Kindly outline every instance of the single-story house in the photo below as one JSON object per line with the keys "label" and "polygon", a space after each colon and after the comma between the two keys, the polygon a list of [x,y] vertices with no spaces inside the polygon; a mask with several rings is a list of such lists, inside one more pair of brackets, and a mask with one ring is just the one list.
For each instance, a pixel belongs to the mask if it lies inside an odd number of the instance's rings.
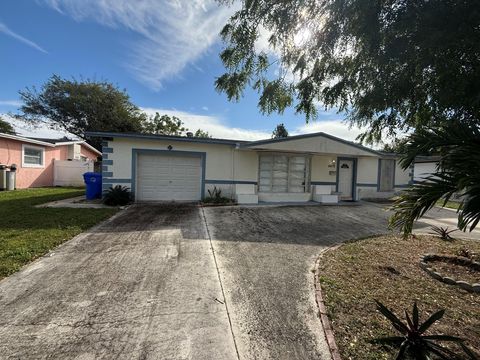
{"label": "single-story house", "polygon": [[[71,140],[66,138],[58,139],[33,138],[0,133],[0,165],[10,166],[15,164],[17,168],[16,173],[16,188],[23,188],[49,186],[57,185],[54,180],[55,176],[55,161],[79,161],[71,165],[76,165],[82,169],[81,164],[86,164],[82,167],[87,171],[90,167],[93,171],[93,165],[89,167],[88,163],[93,163],[102,153],[82,140]],[[80,177],[74,184],[80,184],[84,182]]]}
{"label": "single-story house", "polygon": [[351,201],[367,198],[387,197],[408,186],[413,182],[413,169],[405,171],[400,168],[395,155],[382,153],[358,144],[323,133],[317,133],[257,141],[241,141],[222,139],[140,134],[134,133],[90,132],[86,136],[103,138],[103,160],[102,165],[104,190],[116,185],[129,186],[136,201],[194,201],[203,199],[214,186],[222,190],[223,195],[233,197],[240,203],[330,201],[329,195]]}

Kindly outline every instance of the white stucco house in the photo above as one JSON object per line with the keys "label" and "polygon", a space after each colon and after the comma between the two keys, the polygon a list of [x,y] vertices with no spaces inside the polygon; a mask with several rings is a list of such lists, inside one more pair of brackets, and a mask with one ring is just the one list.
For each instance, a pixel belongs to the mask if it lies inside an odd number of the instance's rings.
{"label": "white stucco house", "polygon": [[103,188],[107,189],[118,184],[130,187],[135,201],[200,201],[213,186],[222,190],[222,194],[233,197],[240,203],[277,202],[298,202],[317,201],[321,202],[354,201],[364,198],[388,197],[413,183],[413,169],[405,171],[398,166],[396,155],[383,153],[324,133],[317,133],[257,141],[238,141],[234,140],[107,132],[89,132],[86,136],[103,138]]}

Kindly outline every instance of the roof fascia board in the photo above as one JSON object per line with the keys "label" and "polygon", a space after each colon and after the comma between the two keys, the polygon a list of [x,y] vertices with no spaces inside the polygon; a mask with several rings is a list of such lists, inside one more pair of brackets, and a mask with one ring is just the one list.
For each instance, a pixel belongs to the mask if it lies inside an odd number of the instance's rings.
{"label": "roof fascia board", "polygon": [[125,138],[132,138],[154,140],[178,141],[211,144],[218,144],[234,146],[242,142],[241,141],[222,139],[195,138],[183,137],[165,136],[159,135],[137,134],[122,133],[100,132],[86,132],[85,134],[86,136],[97,137]]}
{"label": "roof fascia board", "polygon": [[0,133],[0,138],[4,138],[18,141],[28,143],[45,146],[50,147],[55,147],[55,145],[53,144],[41,141],[35,140],[20,136],[7,134],[3,133]]}

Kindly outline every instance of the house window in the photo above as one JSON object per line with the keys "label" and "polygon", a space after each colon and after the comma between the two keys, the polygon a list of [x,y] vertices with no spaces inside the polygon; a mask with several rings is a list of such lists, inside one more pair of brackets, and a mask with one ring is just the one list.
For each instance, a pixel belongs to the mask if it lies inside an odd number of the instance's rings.
{"label": "house window", "polygon": [[44,158],[45,152],[44,148],[33,146],[23,144],[22,149],[22,167],[44,167]]}
{"label": "house window", "polygon": [[259,192],[288,193],[301,193],[308,192],[309,162],[309,158],[304,156],[277,154],[260,155],[259,176]]}
{"label": "house window", "polygon": [[379,159],[379,179],[378,190],[382,192],[386,192],[395,190],[394,189],[395,165],[395,160],[391,159]]}

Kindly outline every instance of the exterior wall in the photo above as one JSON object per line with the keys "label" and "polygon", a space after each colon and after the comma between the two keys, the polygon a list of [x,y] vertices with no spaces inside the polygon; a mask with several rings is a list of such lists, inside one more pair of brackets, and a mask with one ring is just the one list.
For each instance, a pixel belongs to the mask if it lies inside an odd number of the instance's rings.
{"label": "exterior wall", "polygon": [[[215,187],[222,190],[223,196],[235,198],[236,185],[241,184],[254,185],[256,193],[258,178],[258,164],[259,154],[256,150],[236,149],[234,145],[215,144],[170,140],[163,140],[132,138],[115,138],[103,143],[103,188],[107,189],[112,186],[119,185],[130,187],[134,191],[136,181],[132,172],[133,161],[132,157],[133,149],[160,151],[167,153],[170,145],[172,152],[192,152],[204,154],[205,160],[205,167],[204,196]],[[396,192],[408,186],[411,182],[411,172],[402,170],[397,162],[395,170],[395,187],[393,192],[378,192],[379,157],[369,156],[349,156],[356,159],[356,180],[354,184],[356,200],[369,197],[390,197]],[[311,155],[311,168],[310,179],[312,185],[331,185],[332,192],[336,192],[338,158],[346,155],[330,154],[332,155]],[[266,194],[259,194],[259,199],[265,201],[274,201],[276,196],[278,201],[306,201],[312,198],[310,193],[304,194]],[[335,160],[335,167],[329,166],[333,164]]]}
{"label": "exterior wall", "polygon": [[90,149],[86,146],[82,144],[81,147],[80,151],[81,155],[93,161],[96,161],[99,156],[98,154]]}
{"label": "exterior wall", "polygon": [[45,149],[44,156],[44,167],[35,168],[27,167],[22,167],[22,146],[23,142],[15,140],[2,138],[0,141],[0,163],[9,166],[13,164],[17,164],[16,181],[16,188],[40,187],[53,185],[53,161],[59,154],[59,150],[55,148],[32,144],[33,146]]}
{"label": "exterior wall", "polygon": [[379,168],[379,158],[359,158],[358,162],[357,183],[357,199],[359,200],[363,198],[388,198],[393,196],[398,192],[410,186],[412,182],[412,169],[403,170],[399,164],[398,160],[395,160],[394,188],[393,191],[384,192],[380,191],[378,186]]}
{"label": "exterior wall", "polygon": [[[170,145],[172,151],[178,151],[205,153],[205,186],[204,193],[207,194],[209,189],[216,187],[222,190],[224,196],[234,197],[234,184],[239,183],[257,184],[257,177],[258,157],[255,153],[235,150],[234,146],[221,144],[191,143],[181,141],[116,138],[110,141],[103,141],[103,188],[107,189],[118,184],[129,187],[134,191],[135,179],[132,173],[132,149],[155,150],[167,152]],[[233,164],[236,164],[235,170]]]}
{"label": "exterior wall", "polygon": [[[0,164],[9,166],[13,164],[17,164],[16,181],[16,187],[19,189],[33,187],[54,186],[54,160],[66,160],[68,155],[68,146],[64,145],[55,147],[43,146],[35,144],[31,144],[32,146],[44,149],[44,167],[22,167],[22,144],[30,145],[21,141],[10,139],[0,138]],[[96,159],[97,155],[88,149],[88,158],[92,159]]]}

